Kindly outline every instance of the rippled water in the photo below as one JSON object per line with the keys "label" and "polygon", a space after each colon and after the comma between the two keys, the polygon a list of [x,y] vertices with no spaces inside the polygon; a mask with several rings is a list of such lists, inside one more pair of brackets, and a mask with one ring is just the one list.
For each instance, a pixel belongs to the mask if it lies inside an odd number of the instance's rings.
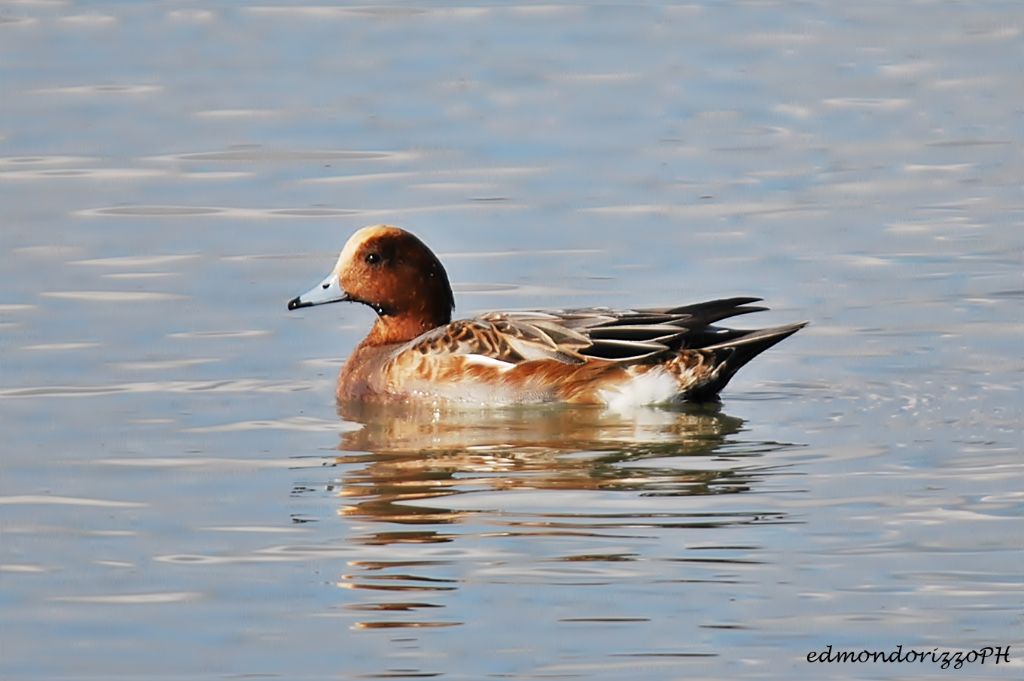
{"label": "rippled water", "polygon": [[[0,277],[0,678],[18,679],[125,678],[807,678],[1021,678],[1021,635],[1024,210],[1020,81],[1024,12],[1016,3],[809,3],[301,5],[50,2],[0,3],[0,197],[3,243]],[[809,319],[813,324],[743,369],[718,406],[612,414],[590,409],[336,411],[332,387],[337,368],[371,322],[369,310],[340,306],[286,313],[285,302],[320,279],[353,229],[385,220],[418,232],[446,261],[462,313],[498,308],[676,304],[729,295],[763,295],[774,311],[759,315],[762,325]],[[1010,662],[943,671],[937,664],[807,664],[806,654],[828,647],[853,650],[1014,648]]]}

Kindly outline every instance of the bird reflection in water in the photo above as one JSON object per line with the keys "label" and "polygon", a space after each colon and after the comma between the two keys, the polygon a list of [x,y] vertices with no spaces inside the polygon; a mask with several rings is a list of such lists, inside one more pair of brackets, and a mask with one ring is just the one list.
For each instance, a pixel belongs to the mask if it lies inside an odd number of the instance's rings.
{"label": "bird reflection in water", "polygon": [[[692,496],[737,493],[749,490],[768,467],[756,460],[779,444],[736,440],[744,421],[722,413],[718,405],[684,405],[675,410],[645,408],[624,416],[596,408],[567,407],[472,410],[438,410],[426,405],[394,405],[340,404],[341,418],[360,427],[342,434],[337,462],[344,471],[329,491],[345,500],[339,513],[356,521],[357,535],[349,538],[369,559],[349,562],[355,573],[342,576],[341,586],[378,596],[346,606],[349,610],[387,612],[396,619],[357,623],[356,628],[431,627],[456,625],[458,621],[409,619],[409,611],[441,607],[436,598],[458,586],[460,570],[449,549],[408,546],[448,544],[470,533],[493,536],[558,535],[584,537],[646,523],[663,527],[709,527],[757,521],[749,512],[735,515],[697,512],[664,513],[664,500],[651,514],[617,514],[602,506],[575,508],[572,513],[526,513],[487,508],[501,492],[529,490],[549,492],[557,496],[560,491],[625,492],[633,496]],[[483,505],[467,505],[466,500],[482,493],[489,495]],[[477,519],[486,527],[451,527]],[[370,547],[388,545],[387,554],[374,553]]]}
{"label": "bird reflection in water", "polygon": [[[440,497],[490,490],[627,490],[649,495],[702,495],[745,491],[750,486],[749,461],[737,461],[761,453],[756,446],[733,447],[729,438],[741,430],[743,420],[721,413],[717,405],[686,405],[675,411],[645,408],[624,416],[595,408],[570,407],[440,411],[424,405],[388,405],[346,404],[339,406],[339,416],[362,427],[343,434],[337,463],[350,467],[334,491],[350,503],[344,514],[404,525],[432,525],[456,522],[466,511],[446,508]],[[432,533],[383,533],[367,541],[442,541],[443,536]]]}

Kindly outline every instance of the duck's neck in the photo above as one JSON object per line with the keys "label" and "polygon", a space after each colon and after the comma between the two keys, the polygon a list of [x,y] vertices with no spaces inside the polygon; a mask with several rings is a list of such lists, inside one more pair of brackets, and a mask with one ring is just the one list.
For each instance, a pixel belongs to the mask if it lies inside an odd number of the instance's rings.
{"label": "duck's neck", "polygon": [[363,345],[374,346],[408,342],[428,331],[449,324],[454,306],[454,298],[445,272],[439,261],[427,251],[433,262],[422,269],[425,273],[402,288],[401,295],[366,303],[379,313],[375,323]]}
{"label": "duck's neck", "polygon": [[370,332],[361,345],[369,347],[407,342],[435,328],[448,324],[450,320],[450,314],[438,315],[413,315],[407,314],[393,316],[387,315],[378,317]]}

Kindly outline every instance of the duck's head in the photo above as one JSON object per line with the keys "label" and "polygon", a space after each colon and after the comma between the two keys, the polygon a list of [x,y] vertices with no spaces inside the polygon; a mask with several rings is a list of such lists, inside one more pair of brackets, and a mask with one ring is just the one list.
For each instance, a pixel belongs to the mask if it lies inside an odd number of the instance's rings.
{"label": "duck's head", "polygon": [[405,342],[426,331],[450,322],[454,300],[446,272],[434,253],[414,235],[394,226],[377,225],[362,228],[352,235],[341,252],[334,269],[321,283],[287,303],[289,310],[315,305],[345,301],[363,303],[376,311],[378,319],[370,338],[379,343]]}

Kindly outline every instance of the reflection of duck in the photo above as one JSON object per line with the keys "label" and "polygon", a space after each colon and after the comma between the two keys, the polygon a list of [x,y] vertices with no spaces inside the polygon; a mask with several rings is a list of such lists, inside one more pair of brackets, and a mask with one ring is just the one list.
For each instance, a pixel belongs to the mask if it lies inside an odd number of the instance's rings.
{"label": "reflection of duck", "polygon": [[[338,411],[344,419],[362,424],[360,429],[343,433],[340,448],[339,463],[361,466],[345,474],[338,491],[351,504],[344,512],[394,523],[410,524],[453,523],[462,513],[445,509],[441,500],[417,505],[417,501],[474,491],[524,489],[578,490],[630,490],[653,495],[696,495],[746,491],[749,485],[748,474],[724,457],[714,457],[742,427],[742,419],[721,414],[716,406],[688,406],[675,411],[642,409],[628,416],[595,408],[536,408],[496,409],[481,413],[463,410],[442,411],[423,405],[381,405],[343,402]],[[435,541],[439,538],[433,533],[418,540]],[[384,536],[374,535],[370,542],[388,541]]]}
{"label": "reflection of duck", "polygon": [[345,245],[331,274],[313,289],[287,303],[290,309],[341,301],[363,302],[379,314],[372,330],[352,354],[338,377],[338,400],[407,401],[411,399],[482,404],[513,404],[559,402],[626,407],[634,405],[713,399],[739,369],[757,355],[805,326],[801,323],[759,330],[736,330],[712,326],[720,320],[766,309],[750,305],[758,298],[732,298],[670,308],[622,310],[599,308],[562,311],[496,312],[452,323],[454,300],[445,269],[429,248],[413,235],[393,226],[378,225],[358,230]]}
{"label": "reflection of duck", "polygon": [[744,421],[721,413],[716,405],[683,405],[675,411],[641,408],[628,416],[592,407],[521,407],[484,410],[442,409],[421,404],[395,405],[340,403],[339,416],[361,427],[342,434],[339,450],[340,479],[329,488],[346,504],[341,511],[358,531],[348,538],[360,559],[351,560],[337,584],[346,590],[357,628],[417,628],[461,625],[461,615],[444,609],[463,582],[465,556],[474,556],[492,569],[538,569],[518,567],[495,568],[509,560],[500,547],[504,540],[526,537],[548,546],[582,546],[585,550],[558,549],[547,561],[587,562],[579,571],[553,567],[549,577],[600,573],[599,563],[631,560],[631,553],[620,548],[634,536],[667,528],[709,528],[779,520],[777,516],[741,507],[664,497],[734,494],[749,491],[766,469],[755,462],[772,444],[736,442]]}

